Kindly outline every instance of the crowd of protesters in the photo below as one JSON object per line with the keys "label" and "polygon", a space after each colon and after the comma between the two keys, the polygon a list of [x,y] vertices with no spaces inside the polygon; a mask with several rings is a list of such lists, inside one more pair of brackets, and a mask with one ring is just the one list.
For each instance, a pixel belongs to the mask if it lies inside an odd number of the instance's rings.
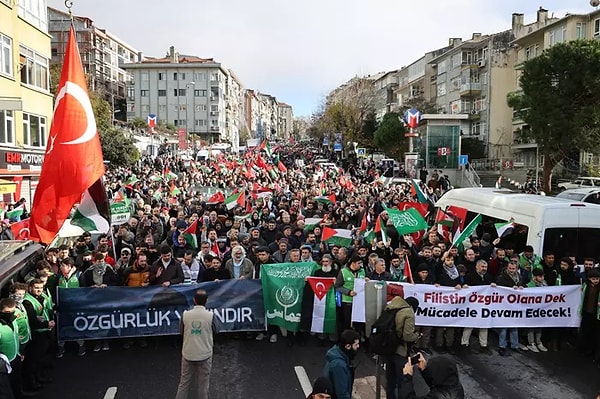
{"label": "crowd of protesters", "polygon": [[[69,244],[46,249],[46,256],[24,281],[11,286],[11,296],[0,301],[0,353],[5,365],[13,370],[9,377],[14,392],[32,396],[51,380],[47,373],[53,357],[62,358],[65,353],[65,342],[56,342],[55,319],[56,287],[159,286],[231,279],[257,279],[263,264],[314,261],[320,265],[315,276],[336,277],[335,286],[342,298],[338,320],[339,332],[352,328],[359,332],[361,341],[366,338],[360,325],[353,325],[350,319],[354,277],[364,277],[375,280],[406,281],[404,269],[410,265],[415,284],[433,284],[458,288],[485,284],[518,287],[583,283],[582,324],[578,342],[576,332],[569,329],[526,330],[500,329],[499,354],[506,355],[512,350],[547,351],[544,341],[555,351],[568,343],[580,342],[580,349],[600,360],[600,349],[593,345],[599,330],[598,303],[600,274],[593,259],[586,259],[582,267],[574,272],[575,262],[570,258],[555,259],[550,251],[538,257],[529,246],[520,254],[509,240],[494,239],[487,233],[473,237],[458,250],[435,224],[425,235],[399,235],[384,209],[419,200],[410,183],[387,185],[380,177],[382,171],[371,161],[340,163],[338,168],[323,168],[313,162],[320,155],[313,149],[298,145],[287,145],[256,151],[241,156],[223,155],[200,162],[180,160],[177,156],[166,154],[155,158],[145,157],[134,167],[107,170],[105,184],[110,198],[131,203],[131,218],[112,232],[95,237],[87,232]],[[428,354],[432,345],[439,352],[469,351],[473,329],[419,327],[418,349]],[[434,200],[450,187],[449,183],[435,185],[422,170],[420,188],[427,197],[426,215],[432,213]],[[335,245],[321,239],[324,226],[354,231],[352,243],[347,246]],[[288,345],[302,343],[303,335],[289,333],[269,325],[267,330],[254,336],[257,340],[267,339],[273,343],[286,334]],[[379,234],[371,242],[364,237],[364,223],[371,229],[379,216],[384,221],[387,241]],[[479,352],[489,354],[487,330],[479,329]],[[224,197],[232,193],[243,193],[243,201],[232,207],[224,203]],[[18,338],[14,348],[3,341],[8,327]],[[93,351],[110,350],[110,340],[93,342]],[[77,341],[77,355],[86,356],[87,347],[85,341]],[[202,190],[207,187],[227,194],[219,196]],[[319,335],[323,343],[338,337]],[[196,226],[193,239],[189,239],[189,226]],[[135,342],[128,339],[122,345],[126,350]],[[137,340],[140,346],[148,345],[145,340]],[[435,170],[435,178],[444,174]],[[325,154],[335,160],[335,154]]]}

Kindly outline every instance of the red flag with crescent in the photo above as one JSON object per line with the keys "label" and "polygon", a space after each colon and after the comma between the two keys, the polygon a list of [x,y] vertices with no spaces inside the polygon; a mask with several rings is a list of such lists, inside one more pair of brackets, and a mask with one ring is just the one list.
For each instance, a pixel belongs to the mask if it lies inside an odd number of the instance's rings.
{"label": "red flag with crescent", "polygon": [[32,206],[30,226],[32,239],[46,243],[50,243],[68,217],[73,205],[80,202],[85,191],[103,176],[105,169],[100,141],[75,36],[74,28],[71,26],[62,70],[55,100],[54,113],[46,147],[45,156],[39,181]]}
{"label": "red flag with crescent", "polygon": [[332,278],[316,277],[307,277],[306,280],[310,285],[315,295],[319,300],[323,300],[329,290],[334,283],[336,278],[330,277]]}

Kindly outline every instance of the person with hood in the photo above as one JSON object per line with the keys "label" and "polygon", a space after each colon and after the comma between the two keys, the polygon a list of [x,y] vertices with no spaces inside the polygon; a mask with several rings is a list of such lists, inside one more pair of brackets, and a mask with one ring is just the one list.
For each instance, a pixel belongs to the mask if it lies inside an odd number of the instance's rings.
{"label": "person with hood", "polygon": [[451,358],[440,356],[433,357],[427,361],[421,353],[417,366],[421,373],[430,390],[427,394],[420,396],[416,395],[413,382],[413,375],[414,369],[410,359],[405,364],[403,370],[403,378],[400,399],[436,399],[440,398],[449,399],[464,399],[464,389],[459,378],[456,362]]}
{"label": "person with hood", "polygon": [[392,300],[386,307],[386,311],[391,310],[396,310],[395,321],[396,334],[399,339],[400,343],[396,349],[395,352],[386,357],[386,398],[395,399],[398,397],[396,392],[400,390],[403,376],[402,371],[405,358],[410,354],[410,348],[420,337],[416,331],[415,322],[415,312],[418,307],[419,303],[418,299],[414,297],[409,297],[405,299],[400,296],[396,296]]}
{"label": "person with hood", "polygon": [[314,382],[312,391],[307,397],[307,399],[331,399],[333,394],[333,387],[331,382],[328,378],[324,377],[318,377]]}
{"label": "person with hood", "polygon": [[354,378],[354,366],[352,362],[355,357],[360,345],[359,341],[360,335],[356,332],[350,329],[346,329],[341,333],[339,344],[329,349],[326,355],[326,363],[324,369],[323,375],[331,381],[333,385],[334,398],[339,399],[351,399],[352,395],[352,389]]}

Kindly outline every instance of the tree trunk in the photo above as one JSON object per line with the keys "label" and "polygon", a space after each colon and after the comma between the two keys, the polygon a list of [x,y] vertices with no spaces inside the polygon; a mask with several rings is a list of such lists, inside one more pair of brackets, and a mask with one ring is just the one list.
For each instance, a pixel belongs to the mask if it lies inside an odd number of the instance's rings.
{"label": "tree trunk", "polygon": [[562,157],[557,158],[553,157],[548,153],[544,153],[543,181],[543,191],[548,195],[550,195],[552,190],[551,187],[551,177],[553,169],[556,164],[561,161]]}

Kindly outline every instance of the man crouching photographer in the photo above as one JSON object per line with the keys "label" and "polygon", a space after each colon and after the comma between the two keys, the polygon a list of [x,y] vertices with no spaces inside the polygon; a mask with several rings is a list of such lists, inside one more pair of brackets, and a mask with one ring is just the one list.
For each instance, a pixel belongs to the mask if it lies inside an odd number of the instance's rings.
{"label": "man crouching photographer", "polygon": [[401,387],[400,399],[464,399],[464,390],[459,379],[457,367],[454,360],[443,356],[439,356],[433,357],[427,361],[421,352],[416,364],[429,388],[429,392],[423,396],[417,396],[414,389],[413,380],[413,375],[414,361],[409,358],[403,369],[404,378]]}

